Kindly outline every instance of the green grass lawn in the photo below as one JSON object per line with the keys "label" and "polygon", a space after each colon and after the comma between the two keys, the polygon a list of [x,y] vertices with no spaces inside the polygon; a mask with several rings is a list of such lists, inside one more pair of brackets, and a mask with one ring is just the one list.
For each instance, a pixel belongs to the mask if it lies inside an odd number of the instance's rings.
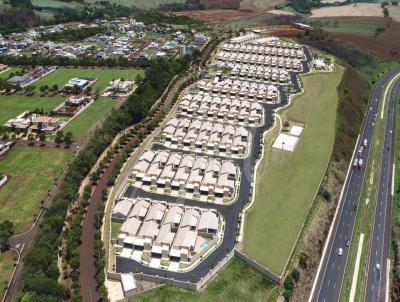
{"label": "green grass lawn", "polygon": [[65,10],[72,9],[80,9],[84,7],[84,5],[83,5],[78,2],[69,2],[53,0],[32,0],[32,4],[36,7],[40,7],[43,9],[67,9]]}
{"label": "green grass lawn", "polygon": [[102,122],[113,107],[117,106],[118,102],[117,100],[113,100],[99,99],[92,104],[86,109],[78,116],[62,129],[64,133],[71,131],[74,139],[81,139],[88,134],[88,132],[94,128],[98,123]]}
{"label": "green grass lawn", "polygon": [[305,92],[298,96],[294,97],[290,106],[280,112],[282,119],[305,124],[305,129],[296,148],[293,153],[271,148],[273,142],[270,137],[265,143],[264,157],[258,168],[255,192],[255,200],[246,217],[243,249],[246,254],[279,275],[281,273],[295,243],[296,238],[310,207],[330,157],[335,135],[336,112],[338,101],[337,86],[340,82],[343,72],[339,69],[331,73],[317,73],[301,76]]}
{"label": "green grass lawn", "polygon": [[12,95],[10,96],[0,95],[0,125],[2,125],[11,118],[15,117],[25,111],[29,110],[33,110],[39,108],[43,108],[44,112],[49,112],[52,110],[64,101],[64,98],[58,97],[46,97],[32,96],[28,97],[24,96]]}
{"label": "green grass lawn", "polygon": [[135,296],[127,301],[142,302],[168,302],[195,301],[200,302],[227,301],[231,302],[236,301],[275,301],[277,297],[278,287],[274,285],[261,274],[256,271],[237,258],[233,258],[224,269],[222,269],[217,278],[209,283],[204,290],[200,292],[182,289],[171,286],[164,286]]}
{"label": "green grass lawn", "polygon": [[71,78],[82,76],[80,77],[89,77],[97,79],[96,83],[92,86],[93,91],[99,90],[100,93],[107,87],[110,81],[116,78],[120,77],[128,79],[134,79],[139,74],[143,76],[145,71],[141,70],[131,69],[127,69],[119,70],[121,69],[98,68],[94,69],[72,68],[58,68],[57,70],[44,77],[33,84],[38,90],[40,86],[45,85],[51,87],[55,84],[57,84],[60,90]]}
{"label": "green grass lawn", "polygon": [[14,263],[17,261],[18,257],[15,251],[11,250],[8,251],[3,253],[0,253],[0,298],[1,300],[4,294],[10,278],[14,269]]}
{"label": "green grass lawn", "polygon": [[111,237],[112,239],[116,239],[117,238],[119,234],[119,230],[121,229],[122,223],[118,222],[112,222],[111,225]]}
{"label": "green grass lawn", "polygon": [[12,67],[10,68],[6,71],[0,73],[0,78],[3,79],[7,79],[10,75],[10,74],[21,70],[21,68],[17,67]]}
{"label": "green grass lawn", "polygon": [[22,232],[30,227],[32,223],[34,214],[37,214],[41,205],[41,201],[46,199],[48,193],[52,188],[56,179],[60,176],[67,161],[71,160],[73,156],[73,151],[53,148],[27,147],[14,146],[10,152],[0,162],[0,171],[10,177],[9,181],[0,189],[0,221],[8,219],[14,222],[16,227],[16,233]]}

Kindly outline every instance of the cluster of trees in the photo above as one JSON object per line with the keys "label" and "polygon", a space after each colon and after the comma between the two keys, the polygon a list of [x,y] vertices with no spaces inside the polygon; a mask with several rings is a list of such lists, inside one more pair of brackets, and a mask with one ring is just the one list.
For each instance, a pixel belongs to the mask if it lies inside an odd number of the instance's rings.
{"label": "cluster of trees", "polygon": [[[67,298],[69,292],[62,286],[57,283],[59,272],[57,266],[57,253],[61,240],[60,235],[64,226],[64,219],[70,204],[77,200],[79,187],[84,177],[88,174],[98,157],[120,131],[133,124],[140,122],[148,113],[150,108],[160,96],[175,75],[187,69],[189,62],[177,60],[162,60],[151,61],[150,66],[146,71],[145,77],[139,84],[135,92],[117,109],[112,110],[103,123],[102,127],[95,131],[85,147],[73,160],[66,175],[63,185],[50,207],[46,212],[32,244],[24,260],[23,282],[24,286],[20,298],[29,300],[32,296],[39,301],[59,301]],[[40,283],[47,286],[43,288],[29,282],[39,277],[47,282]],[[76,245],[76,237],[71,240],[67,239],[67,245]],[[79,275],[75,269],[71,274]],[[79,267],[78,263],[75,263],[75,268]],[[79,301],[79,297],[75,297],[75,301]]]}
{"label": "cluster of trees", "polygon": [[8,220],[6,220],[0,223],[0,252],[4,252],[4,251],[8,250],[9,246],[9,240],[13,234],[14,232],[14,226],[12,222]]}
{"label": "cluster of trees", "polygon": [[52,40],[50,41],[65,42],[77,42],[82,40],[100,33],[105,33],[106,29],[107,28],[99,26],[101,27],[92,27],[86,28],[88,27],[78,28],[71,28],[61,31],[62,32],[57,32],[45,34],[40,37],[40,40],[45,41]]}
{"label": "cluster of trees", "polygon": [[35,66],[39,65],[46,66],[69,66],[96,67],[114,67],[145,68],[150,66],[150,60],[138,59],[128,59],[123,57],[111,58],[104,59],[91,56],[85,56],[74,59],[63,57],[31,57],[23,56],[19,57],[7,56],[0,56],[0,63],[6,64],[12,66]]}
{"label": "cluster of trees", "polygon": [[64,134],[62,130],[58,130],[55,137],[55,143],[59,144],[63,143],[68,146],[72,143],[73,139],[73,133],[69,131]]}
{"label": "cluster of trees", "polygon": [[24,31],[27,28],[35,26],[57,24],[75,21],[84,22],[90,22],[99,19],[110,19],[124,17],[132,17],[139,21],[142,21],[147,23],[193,25],[201,25],[202,22],[183,16],[167,15],[158,10],[145,10],[134,7],[128,7],[116,4],[112,4],[107,1],[99,1],[97,6],[92,5],[87,6],[82,9],[72,9],[66,10],[62,8],[51,8],[55,13],[54,18],[50,19],[42,19],[39,15],[35,14],[34,10],[42,11],[42,7],[32,5],[31,0],[10,0],[12,3],[12,9],[7,9],[0,13],[0,33],[7,33]]}
{"label": "cluster of trees", "polygon": [[107,289],[104,284],[105,280],[105,256],[106,252],[105,251],[103,242],[101,238],[101,229],[104,215],[105,211],[105,202],[108,196],[108,190],[104,190],[102,198],[102,203],[97,206],[95,216],[94,226],[96,230],[95,234],[94,255],[95,260],[96,274],[97,290],[100,295],[101,301],[108,302],[108,294]]}
{"label": "cluster of trees", "polygon": [[40,25],[40,17],[35,14],[33,10],[33,6],[31,0],[9,0],[8,2],[12,8],[6,9],[0,13],[0,32],[23,31],[25,28]]}
{"label": "cluster of trees", "polygon": [[298,12],[302,14],[307,14],[311,13],[311,9],[314,8],[323,6],[320,1],[321,0],[289,0],[289,5]]}
{"label": "cluster of trees", "polygon": [[111,19],[121,17],[130,17],[134,18],[138,21],[142,21],[150,24],[152,23],[163,24],[198,25],[203,23],[201,22],[184,16],[166,15],[158,10],[146,10],[134,7],[128,7],[115,4],[111,4],[106,1],[99,2],[100,6],[94,6],[86,7],[81,10],[71,10],[56,14],[54,19],[56,23],[64,23],[74,21],[89,22],[98,19]]}
{"label": "cluster of trees", "polygon": [[351,45],[340,40],[336,40],[333,36],[319,28],[314,29],[316,30],[307,31],[299,37],[301,42],[303,43],[319,49],[325,52],[330,53],[343,60],[355,68],[360,68],[364,66],[375,66],[378,64],[378,60],[375,56],[370,53],[360,49],[355,46]]}
{"label": "cluster of trees", "polygon": [[[391,236],[392,236],[391,240],[392,249],[394,257],[393,266],[393,278],[391,290],[391,295],[392,301],[400,301],[400,215],[398,215],[400,206],[400,184],[397,179],[395,187],[395,194],[393,198],[393,213],[397,213],[393,215],[393,220]],[[398,142],[396,146],[399,146]]]}

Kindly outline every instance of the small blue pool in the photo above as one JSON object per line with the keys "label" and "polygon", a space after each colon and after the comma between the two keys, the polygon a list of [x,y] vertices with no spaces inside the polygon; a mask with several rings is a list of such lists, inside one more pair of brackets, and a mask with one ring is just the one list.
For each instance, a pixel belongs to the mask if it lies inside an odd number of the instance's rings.
{"label": "small blue pool", "polygon": [[204,240],[202,244],[200,246],[201,249],[204,249],[208,247],[209,243],[207,240]]}

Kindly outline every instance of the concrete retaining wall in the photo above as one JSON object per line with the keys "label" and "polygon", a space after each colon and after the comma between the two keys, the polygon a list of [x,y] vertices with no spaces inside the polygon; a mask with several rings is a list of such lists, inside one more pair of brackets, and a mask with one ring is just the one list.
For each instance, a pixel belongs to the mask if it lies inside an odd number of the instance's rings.
{"label": "concrete retaining wall", "polygon": [[280,277],[252,259],[247,256],[239,251],[235,249],[235,250],[234,254],[240,259],[245,262],[250,266],[270,279],[276,283],[280,284],[282,280],[281,279]]}

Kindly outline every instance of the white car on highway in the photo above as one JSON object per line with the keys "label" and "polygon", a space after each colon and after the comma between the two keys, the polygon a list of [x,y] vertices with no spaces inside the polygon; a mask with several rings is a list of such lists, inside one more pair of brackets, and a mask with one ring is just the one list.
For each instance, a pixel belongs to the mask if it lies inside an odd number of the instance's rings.
{"label": "white car on highway", "polygon": [[337,252],[338,255],[341,256],[343,255],[343,249],[341,248],[339,248]]}

